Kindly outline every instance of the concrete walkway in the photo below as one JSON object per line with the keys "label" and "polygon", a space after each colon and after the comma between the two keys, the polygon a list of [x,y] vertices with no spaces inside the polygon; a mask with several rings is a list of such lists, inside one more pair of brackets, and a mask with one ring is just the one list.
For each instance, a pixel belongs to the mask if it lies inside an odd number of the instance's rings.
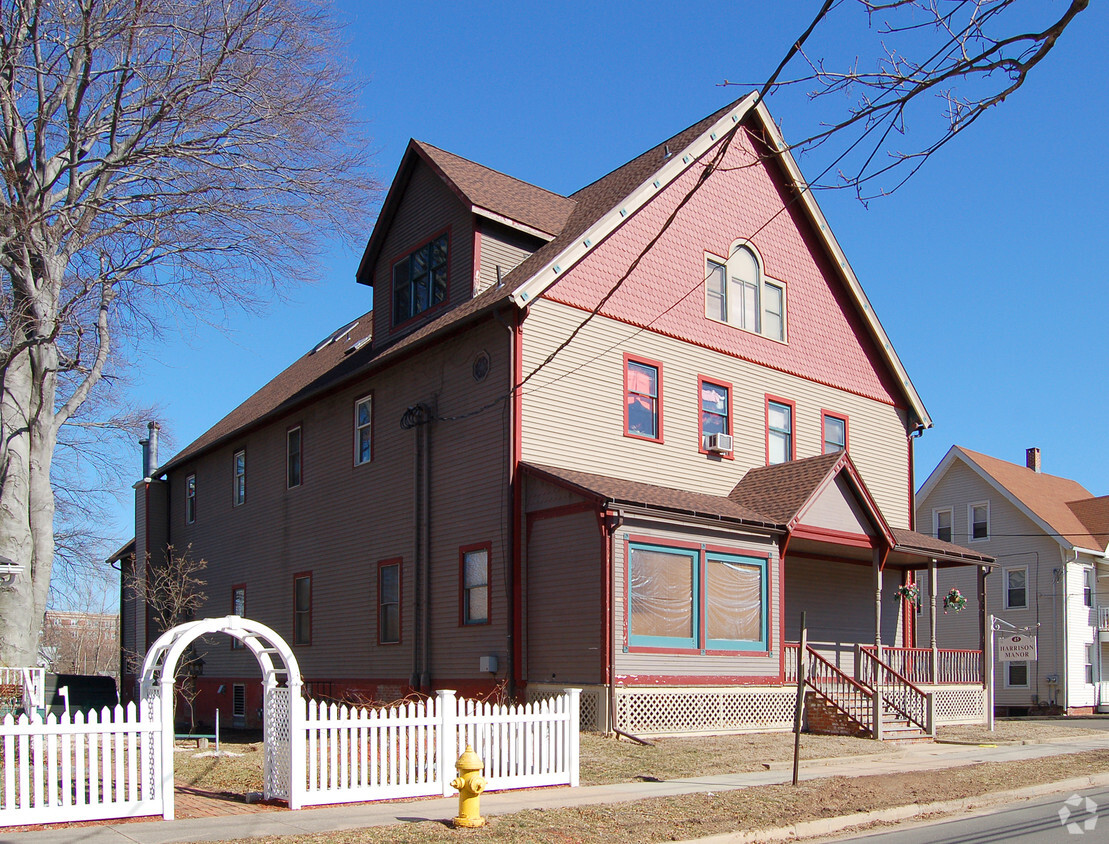
{"label": "concrete walkway", "polygon": [[[6,833],[0,828],[0,844],[159,844],[326,832],[407,822],[450,819],[457,813],[457,801],[454,797],[390,802],[365,803],[322,808],[170,821],[155,820],[95,826],[78,826],[23,833]],[[836,776],[860,776],[941,769],[984,762],[1024,760],[1097,749],[1109,749],[1109,734],[1056,740],[1039,744],[1007,745],[994,747],[945,744],[916,745],[882,755],[802,762],[801,777],[807,779]],[[765,771],[653,782],[565,788],[536,789],[485,793],[480,804],[484,815],[503,815],[527,809],[566,807],[630,801],[647,798],[717,791],[788,782],[792,775],[792,765],[778,762]]]}

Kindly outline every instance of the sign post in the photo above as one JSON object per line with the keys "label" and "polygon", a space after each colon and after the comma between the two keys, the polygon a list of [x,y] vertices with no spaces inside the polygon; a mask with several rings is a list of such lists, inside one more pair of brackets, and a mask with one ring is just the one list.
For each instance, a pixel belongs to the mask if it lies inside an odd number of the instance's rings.
{"label": "sign post", "polygon": [[[994,717],[994,689],[995,685],[993,671],[994,666],[995,644],[998,660],[1003,663],[1018,661],[1034,661],[1038,659],[1036,627],[1018,627],[991,614],[988,620],[988,644],[984,658],[988,680],[987,689],[987,723],[991,731],[995,730]],[[998,631],[1002,631],[1002,624],[1006,630],[998,635]]]}

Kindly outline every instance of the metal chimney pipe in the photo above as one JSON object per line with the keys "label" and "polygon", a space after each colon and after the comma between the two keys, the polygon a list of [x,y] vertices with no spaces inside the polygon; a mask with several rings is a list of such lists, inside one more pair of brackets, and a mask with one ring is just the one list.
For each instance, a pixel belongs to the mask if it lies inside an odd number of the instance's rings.
{"label": "metal chimney pipe", "polygon": [[160,428],[159,424],[153,420],[148,423],[148,438],[138,441],[143,448],[143,478],[152,478],[158,465],[158,432]]}

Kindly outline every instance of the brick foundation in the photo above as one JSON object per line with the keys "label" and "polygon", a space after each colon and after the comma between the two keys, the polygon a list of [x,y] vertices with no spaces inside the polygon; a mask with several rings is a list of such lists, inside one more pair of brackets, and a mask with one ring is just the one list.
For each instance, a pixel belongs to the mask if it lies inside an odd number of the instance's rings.
{"label": "brick foundation", "polygon": [[805,694],[805,723],[808,731],[815,734],[851,736],[860,738],[870,736],[868,731],[850,719],[844,714],[815,693],[810,691]]}

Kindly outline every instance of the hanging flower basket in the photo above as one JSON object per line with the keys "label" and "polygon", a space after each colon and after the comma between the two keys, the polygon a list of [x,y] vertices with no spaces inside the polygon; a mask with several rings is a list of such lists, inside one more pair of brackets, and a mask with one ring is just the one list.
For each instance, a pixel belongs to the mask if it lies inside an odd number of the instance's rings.
{"label": "hanging flower basket", "polygon": [[917,583],[910,583],[908,584],[899,586],[896,591],[896,595],[898,599],[903,599],[915,604],[919,601],[920,595],[920,589]]}
{"label": "hanging flower basket", "polygon": [[944,597],[943,602],[945,615],[950,610],[957,613],[963,610],[966,606],[967,600],[957,588],[952,588]]}

